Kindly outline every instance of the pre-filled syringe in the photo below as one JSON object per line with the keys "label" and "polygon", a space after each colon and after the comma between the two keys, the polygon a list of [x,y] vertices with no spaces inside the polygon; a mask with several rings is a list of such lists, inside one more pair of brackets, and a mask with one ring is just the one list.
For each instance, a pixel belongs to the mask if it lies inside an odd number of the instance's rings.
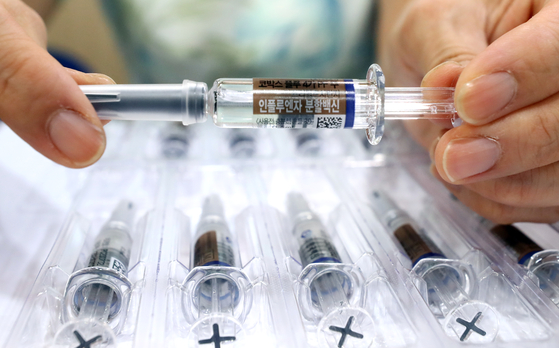
{"label": "pre-filled syringe", "polygon": [[385,88],[384,76],[379,65],[373,64],[368,70],[366,79],[273,79],[269,78],[217,79],[209,92],[205,83],[184,80],[183,84],[155,85],[91,85],[80,86],[93,105],[101,119],[112,120],[146,120],[179,121],[186,125],[204,122],[209,115],[217,126],[235,128],[288,128],[367,129],[367,135],[371,144],[377,144],[383,136],[385,119],[447,119],[454,123],[459,120],[454,105],[454,88]]}

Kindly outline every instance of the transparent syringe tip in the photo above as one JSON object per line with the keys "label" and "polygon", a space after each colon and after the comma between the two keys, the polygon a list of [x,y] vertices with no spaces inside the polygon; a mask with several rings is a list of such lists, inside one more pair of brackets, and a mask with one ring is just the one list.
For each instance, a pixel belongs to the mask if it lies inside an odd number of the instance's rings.
{"label": "transparent syringe tip", "polygon": [[203,204],[202,215],[202,219],[211,216],[215,216],[220,218],[224,218],[224,211],[222,202],[220,198],[217,194],[213,194],[206,197]]}
{"label": "transparent syringe tip", "polygon": [[131,201],[127,200],[121,200],[113,212],[110,218],[105,225],[104,228],[115,226],[119,226],[125,229],[130,230],[133,223],[134,217],[136,212],[136,208],[135,204]]}
{"label": "transparent syringe tip", "polygon": [[287,207],[289,216],[291,220],[296,224],[298,219],[298,216],[302,214],[313,215],[313,214],[307,202],[303,196],[299,193],[295,192],[290,192],[287,196]]}
{"label": "transparent syringe tip", "polygon": [[396,204],[386,193],[381,190],[374,190],[371,195],[371,204],[373,209],[383,224],[392,232],[405,223],[412,224],[413,222],[412,218],[404,210],[399,208]]}
{"label": "transparent syringe tip", "polygon": [[223,204],[220,198],[217,194],[211,194],[204,199],[200,221],[198,224],[196,235],[196,239],[200,238],[200,236],[208,232],[214,231],[225,238],[226,237],[230,238],[230,232],[225,220]]}

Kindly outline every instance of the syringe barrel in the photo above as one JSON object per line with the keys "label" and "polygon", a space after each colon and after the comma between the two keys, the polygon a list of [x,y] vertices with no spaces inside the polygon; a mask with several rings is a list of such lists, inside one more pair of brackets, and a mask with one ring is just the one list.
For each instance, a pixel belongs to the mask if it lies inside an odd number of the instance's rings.
{"label": "syringe barrel", "polygon": [[312,263],[340,263],[341,259],[339,254],[327,233],[325,227],[315,213],[311,210],[303,196],[301,194],[292,192],[288,195],[287,200],[288,211],[293,225],[293,235],[296,239],[299,247],[299,255],[301,259],[302,266],[305,267]]}
{"label": "syringe barrel", "polygon": [[79,86],[92,104],[100,119],[111,120],[144,120],[167,121],[179,121],[186,125],[204,122],[206,118],[206,108],[207,84],[186,80],[182,84],[108,85],[85,85]]}
{"label": "syringe barrel", "polygon": [[87,267],[79,272],[86,274],[94,274],[95,278],[79,286],[73,295],[71,314],[92,318],[102,321],[110,321],[119,313],[123,305],[123,295],[118,284],[122,283],[122,278],[126,276],[128,272],[132,243],[131,232],[136,208],[132,201],[123,200],[118,205],[95,239],[94,249],[90,257]]}
{"label": "syringe barrel", "polygon": [[457,116],[454,104],[454,88],[384,88],[383,74],[378,65],[372,65],[367,80],[349,79],[263,79],[259,78],[249,79],[245,78],[219,79],[215,81],[208,98],[209,112],[217,126],[233,128],[321,128],[340,129],[345,128],[366,129],[372,126],[378,129],[375,137],[382,136],[384,119],[441,119],[452,120]]}
{"label": "syringe barrel", "polygon": [[425,235],[420,232],[412,218],[403,210],[398,207],[387,194],[382,191],[378,190],[372,193],[371,198],[371,202],[374,210],[381,221],[392,233],[412,262],[414,266],[421,260],[427,258],[446,258],[441,250]]}
{"label": "syringe barrel", "polygon": [[195,237],[195,243],[193,253],[193,267],[202,266],[222,266],[231,267],[235,266],[235,253],[234,253],[232,236],[225,221],[222,203],[219,197],[215,194],[207,197],[204,202],[202,214]]}
{"label": "syringe barrel", "polygon": [[531,256],[543,250],[542,248],[517,228],[512,225],[496,225],[489,229],[491,233],[505,245],[506,250],[510,252],[515,258],[519,264],[527,265],[530,260]]}
{"label": "syringe barrel", "polygon": [[131,232],[135,210],[135,206],[131,201],[122,200],[119,204],[108,221],[102,228],[95,241],[94,250],[90,257],[88,267],[105,267],[126,275],[128,270],[130,256],[132,243]]}

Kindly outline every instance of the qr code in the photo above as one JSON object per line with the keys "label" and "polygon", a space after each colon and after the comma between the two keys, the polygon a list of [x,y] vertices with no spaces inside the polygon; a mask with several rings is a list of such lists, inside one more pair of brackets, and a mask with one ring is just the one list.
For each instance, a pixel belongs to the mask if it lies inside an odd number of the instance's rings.
{"label": "qr code", "polygon": [[342,123],[344,118],[340,117],[331,116],[327,116],[325,117],[318,117],[317,129],[318,128],[341,128],[343,127]]}
{"label": "qr code", "polygon": [[125,264],[124,264],[119,260],[113,257],[112,257],[110,261],[109,268],[110,268],[118,272],[123,273],[123,274],[127,272],[127,268]]}

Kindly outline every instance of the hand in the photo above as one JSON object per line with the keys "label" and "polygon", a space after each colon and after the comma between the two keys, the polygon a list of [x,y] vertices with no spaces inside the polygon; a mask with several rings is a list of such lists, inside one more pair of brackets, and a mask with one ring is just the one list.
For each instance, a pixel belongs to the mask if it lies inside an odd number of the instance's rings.
{"label": "hand", "polygon": [[482,215],[498,223],[508,223],[519,221],[553,222],[559,220],[559,77],[559,0],[472,0],[465,1],[443,0],[395,0],[402,6],[399,14],[393,16],[394,27],[384,22],[381,45],[381,58],[387,77],[393,77],[392,83],[400,85],[417,85],[424,75],[422,86],[456,86],[455,104],[464,125],[444,132],[439,126],[425,122],[417,129],[413,123],[407,127],[419,142],[430,149],[434,164],[432,171],[460,200]]}
{"label": "hand", "polygon": [[68,167],[77,168],[87,166],[95,162],[103,153],[105,146],[105,135],[102,125],[89,101],[79,89],[78,84],[103,84],[114,83],[110,78],[97,74],[85,74],[64,68],[46,52],[46,30],[42,19],[26,5],[18,0],[0,0],[0,119],[25,141],[38,151],[52,160]]}

